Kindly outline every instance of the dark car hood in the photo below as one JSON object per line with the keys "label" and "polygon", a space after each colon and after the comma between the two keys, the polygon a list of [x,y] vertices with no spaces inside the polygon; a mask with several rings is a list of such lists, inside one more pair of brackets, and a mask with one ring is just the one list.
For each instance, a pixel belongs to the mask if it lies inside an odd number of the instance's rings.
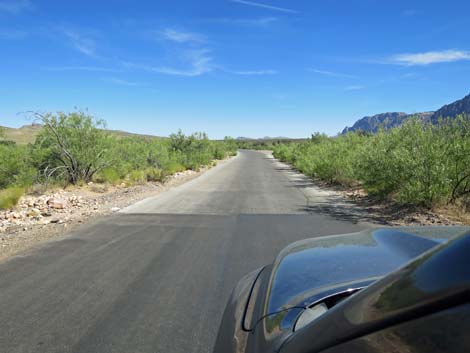
{"label": "dark car hood", "polygon": [[[360,318],[365,318],[364,314],[378,314],[377,308],[373,306],[377,299],[386,300],[378,302],[383,315],[373,322],[359,322],[359,329],[380,325],[391,317],[387,311],[401,305],[398,311],[400,315],[407,312],[409,300],[428,303],[435,293],[430,293],[425,299],[421,294],[428,295],[426,291],[415,291],[414,282],[406,276],[414,276],[429,289],[429,283],[451,288],[436,296],[439,301],[446,294],[456,292],[452,281],[458,282],[463,276],[467,276],[465,267],[454,276],[448,274],[453,272],[454,263],[446,263],[448,258],[454,258],[455,252],[440,251],[455,243],[468,242],[468,236],[460,236],[470,231],[469,227],[414,227],[373,229],[357,233],[309,239],[294,243],[283,249],[273,263],[247,276],[239,282],[230,299],[223,317],[214,352],[277,352],[287,343],[301,347],[299,352],[310,351],[303,348],[312,346],[312,340],[325,347],[337,336],[344,340],[349,334],[359,332],[353,323],[345,322],[344,311],[349,308]],[[295,331],[296,323],[307,308],[318,303],[329,303],[328,312]],[[390,306],[388,284],[397,281],[392,287],[394,295],[399,297],[394,306]],[[433,277],[440,265],[445,270],[436,277],[446,279],[437,283]],[[469,251],[459,246],[458,261],[462,262],[462,255]],[[311,335],[309,326],[323,329]],[[386,293],[385,297],[376,294],[377,290]],[[336,324],[342,324],[342,331],[338,332]],[[427,256],[438,253],[428,261]],[[358,302],[356,298],[367,298]]]}
{"label": "dark car hood", "polygon": [[358,233],[309,239],[294,243],[283,249],[274,262],[264,309],[264,316],[291,308],[303,307],[336,291],[365,287],[390,272],[437,245],[465,232],[469,228],[461,227],[428,227],[408,228],[396,228],[369,230]]}

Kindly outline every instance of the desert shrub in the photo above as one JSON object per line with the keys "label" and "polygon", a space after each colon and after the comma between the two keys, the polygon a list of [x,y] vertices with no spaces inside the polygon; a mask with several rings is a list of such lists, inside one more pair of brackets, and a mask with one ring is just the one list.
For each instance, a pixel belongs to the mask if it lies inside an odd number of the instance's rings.
{"label": "desert shrub", "polygon": [[469,205],[470,201],[468,198],[470,195],[470,116],[466,115],[461,115],[455,119],[441,122],[442,128],[441,132],[446,140],[446,160],[448,164],[447,168],[451,191],[449,201],[454,203],[460,198],[464,198],[463,203]]}
{"label": "desert shrub", "polygon": [[293,145],[288,145],[282,144],[274,148],[273,153],[276,158],[284,162],[289,162],[293,163],[294,162],[294,158],[293,149],[294,151]]}
{"label": "desert shrub", "polygon": [[96,175],[96,176],[94,180],[95,181],[99,183],[108,183],[114,185],[118,183],[121,179],[121,177],[117,170],[113,168],[106,168],[102,170]]}
{"label": "desert shrub", "polygon": [[111,165],[112,161],[109,154],[111,137],[104,129],[106,123],[102,120],[98,120],[89,115],[84,112],[79,111],[74,113],[42,114],[36,113],[35,116],[44,126],[36,141],[38,148],[45,148],[49,152],[45,161],[43,161],[43,168],[56,171],[56,172],[66,176],[68,183],[75,184],[82,181],[89,182],[97,172]]}
{"label": "desert shrub", "polygon": [[175,174],[175,173],[184,171],[186,169],[182,164],[175,160],[169,160],[163,167],[163,171],[165,175],[170,175]]}
{"label": "desert shrub", "polygon": [[163,182],[165,179],[165,175],[162,169],[154,168],[147,168],[145,171],[147,181],[154,181]]}
{"label": "desert shrub", "polygon": [[24,193],[24,189],[19,187],[12,187],[1,190],[0,191],[0,209],[7,209],[11,208],[16,205],[21,197]]}
{"label": "desert shrub", "polygon": [[221,159],[236,153],[237,147],[236,141],[228,137],[221,141],[211,141],[205,133],[195,133],[191,135],[185,135],[180,131],[167,139],[160,138],[126,137],[116,135],[105,130],[105,122],[97,119],[85,112],[79,111],[70,113],[45,114],[35,113],[33,117],[42,123],[44,127],[33,145],[25,146],[18,146],[13,142],[4,140],[4,135],[0,130],[0,189],[12,186],[23,186],[28,187],[33,184],[53,185],[81,184],[91,181],[114,184],[125,179],[132,183],[148,180],[163,181],[166,176],[188,169],[198,170],[201,166],[211,164],[213,159]]}
{"label": "desert shrub", "polygon": [[441,126],[424,125],[417,121],[413,121],[404,125],[397,130],[400,135],[401,141],[397,141],[396,153],[398,156],[395,170],[400,164],[401,172],[399,178],[395,177],[396,182],[401,181],[401,184],[396,192],[395,197],[399,202],[429,206],[443,202],[449,193],[448,164],[447,166],[446,146],[447,142],[440,130]]}
{"label": "desert shrub", "polygon": [[281,145],[274,146],[274,156],[280,160],[290,162],[300,171],[307,175],[334,183],[349,185],[355,181],[354,166],[355,157],[363,141],[363,137],[356,134],[349,134],[335,138],[331,138],[317,133],[307,142],[299,144]]}
{"label": "desert shrub", "polygon": [[450,132],[455,133],[456,129],[450,130],[443,123],[437,126],[423,123],[416,120],[412,120],[399,127],[387,132],[381,132],[370,138],[362,150],[356,165],[357,176],[362,182],[366,190],[374,194],[384,197],[391,197],[401,203],[430,206],[444,203],[448,199],[452,189],[455,159],[451,152],[454,142]]}
{"label": "desert shrub", "polygon": [[[178,133],[170,135],[170,142],[169,144],[170,150],[175,156],[177,161],[187,169],[198,170],[200,166],[209,164],[211,160],[218,157],[214,155],[214,145],[208,138],[207,134],[199,132],[188,136],[184,135],[180,130]],[[222,148],[222,144],[217,145]],[[223,153],[224,157],[225,153]]]}
{"label": "desert shrub", "polygon": [[215,159],[223,159],[226,157],[227,153],[226,149],[225,151],[225,146],[224,146],[221,144],[215,144],[213,150],[213,152],[212,157]]}
{"label": "desert shrub", "polygon": [[[229,156],[233,156],[237,154],[238,147],[237,144],[236,140],[234,138],[227,136],[225,136],[223,142],[224,149],[227,155]],[[219,144],[222,142],[215,142]]]}
{"label": "desert shrub", "polygon": [[380,131],[376,134],[350,133],[336,137],[329,137],[315,133],[308,142],[286,145],[277,145],[273,147],[275,157],[293,164],[300,171],[310,176],[330,182],[347,186],[359,184],[369,193],[381,198],[390,198],[400,203],[433,207],[450,201],[454,203],[457,199],[470,196],[470,120],[468,116],[462,116],[452,119],[444,119],[435,125],[424,123],[417,119],[411,119],[401,126],[385,131]]}
{"label": "desert shrub", "polygon": [[27,147],[23,146],[18,146],[15,144],[0,144],[0,189],[5,188],[12,185],[27,186],[32,184],[35,174],[36,174],[34,169],[31,165]]}
{"label": "desert shrub", "polygon": [[133,170],[128,174],[127,179],[128,180],[132,183],[137,184],[142,184],[146,182],[147,181],[147,177],[145,171],[139,170]]}

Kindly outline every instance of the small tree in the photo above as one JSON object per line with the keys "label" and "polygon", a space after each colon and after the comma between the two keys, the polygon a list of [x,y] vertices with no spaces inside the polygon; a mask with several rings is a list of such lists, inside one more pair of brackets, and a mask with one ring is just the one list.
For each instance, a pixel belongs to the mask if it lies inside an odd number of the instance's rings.
{"label": "small tree", "polygon": [[189,147],[190,143],[190,142],[187,136],[179,129],[177,133],[174,133],[170,135],[170,150],[173,151],[177,151],[184,152]]}
{"label": "small tree", "polygon": [[97,120],[82,111],[68,113],[59,113],[55,115],[50,113],[44,114],[34,113],[35,119],[40,121],[44,128],[38,137],[37,142],[41,147],[47,147],[50,152],[42,168],[56,174],[65,174],[68,183],[75,184],[81,181],[89,182],[96,173],[111,165],[111,158],[109,150],[111,136],[103,130],[105,123],[103,120]]}

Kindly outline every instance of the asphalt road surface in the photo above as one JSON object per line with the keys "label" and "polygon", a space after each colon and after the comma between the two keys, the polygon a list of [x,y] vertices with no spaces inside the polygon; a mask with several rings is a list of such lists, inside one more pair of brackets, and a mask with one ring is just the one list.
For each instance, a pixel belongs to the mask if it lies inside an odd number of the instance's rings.
{"label": "asphalt road surface", "polygon": [[308,194],[305,181],[293,178],[288,170],[263,152],[241,151],[238,156],[188,183],[130,207],[123,212],[83,227],[66,237],[42,245],[0,264],[0,353],[26,352],[63,353],[69,352],[118,353],[164,352],[172,353],[211,352],[223,310],[232,288],[243,275],[273,260],[278,251],[291,242],[304,238],[357,231],[368,226],[337,214],[315,211],[315,195]]}

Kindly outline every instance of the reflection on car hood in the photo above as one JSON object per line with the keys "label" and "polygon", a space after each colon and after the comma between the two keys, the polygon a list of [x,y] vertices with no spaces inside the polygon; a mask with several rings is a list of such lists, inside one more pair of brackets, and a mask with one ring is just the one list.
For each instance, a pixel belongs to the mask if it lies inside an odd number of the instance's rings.
{"label": "reflection on car hood", "polygon": [[305,306],[330,294],[336,290],[364,287],[437,245],[465,232],[469,228],[461,227],[428,227],[410,228],[406,227],[370,230],[352,234],[308,239],[291,244],[280,253],[274,263],[268,290],[268,298],[263,313],[267,315],[294,307]]}

